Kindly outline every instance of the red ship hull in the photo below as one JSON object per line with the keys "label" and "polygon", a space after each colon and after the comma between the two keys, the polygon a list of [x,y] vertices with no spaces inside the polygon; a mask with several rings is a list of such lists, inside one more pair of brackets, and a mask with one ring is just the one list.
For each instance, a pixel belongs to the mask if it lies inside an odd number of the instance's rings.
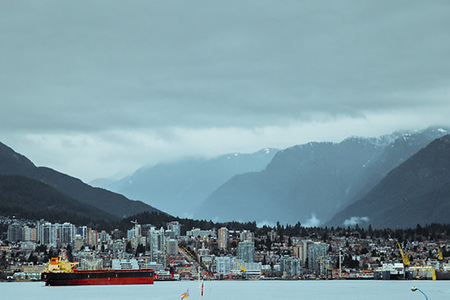
{"label": "red ship hull", "polygon": [[141,269],[139,270],[104,270],[82,271],[75,271],[72,273],[45,272],[41,274],[41,279],[46,282],[46,286],[93,285],[119,285],[142,284],[153,284],[154,280],[154,271],[150,269]]}

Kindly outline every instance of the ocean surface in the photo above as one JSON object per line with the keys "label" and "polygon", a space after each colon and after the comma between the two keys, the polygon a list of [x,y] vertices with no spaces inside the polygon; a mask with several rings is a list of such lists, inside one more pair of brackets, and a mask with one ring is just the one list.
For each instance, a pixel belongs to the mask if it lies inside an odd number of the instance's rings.
{"label": "ocean surface", "polygon": [[153,285],[83,286],[57,287],[45,287],[43,282],[21,283],[0,283],[0,299],[9,299],[20,300],[24,299],[41,300],[86,300],[90,299],[125,300],[136,300],[140,299],[151,300],[173,300],[180,299],[181,294],[189,290],[189,296],[186,300],[198,299],[207,300],[211,299],[222,300],[244,299],[242,300],[263,299],[273,300],[280,299],[349,300],[353,299],[358,300],[403,299],[420,300],[426,298],[418,291],[412,292],[410,287],[415,286],[419,288],[427,295],[429,300],[435,300],[450,299],[450,281],[347,281],[343,280],[327,281],[205,281],[204,283],[204,296],[200,298],[200,293],[199,283],[195,281],[157,282]]}

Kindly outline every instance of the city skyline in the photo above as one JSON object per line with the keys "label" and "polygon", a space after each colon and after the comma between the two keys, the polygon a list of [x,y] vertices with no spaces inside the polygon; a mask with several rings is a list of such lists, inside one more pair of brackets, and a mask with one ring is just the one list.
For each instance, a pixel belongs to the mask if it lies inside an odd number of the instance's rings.
{"label": "city skyline", "polygon": [[[172,280],[197,276],[200,269],[204,276],[214,279],[252,278],[257,279],[312,279],[317,278],[380,279],[429,279],[436,280],[434,276],[448,276],[448,264],[443,261],[449,254],[448,248],[449,226],[436,224],[404,230],[393,229],[385,230],[354,228],[291,228],[280,226],[276,228],[258,228],[254,230],[229,230],[225,227],[202,230],[196,228],[186,231],[186,235],[177,235],[177,229],[183,224],[176,222],[167,222],[160,230],[149,224],[139,224],[136,220],[125,233],[115,229],[109,232],[94,230],[86,226],[76,226],[70,223],[51,223],[43,220],[34,222],[11,219],[2,219],[3,224],[8,224],[7,231],[2,233],[6,240],[1,241],[2,247],[0,266],[14,280],[38,280],[48,258],[58,253],[76,260],[82,270],[92,270],[97,268],[132,269],[153,267],[161,280]],[[215,234],[223,230],[228,233],[225,237],[230,248],[221,249],[220,235]]]}

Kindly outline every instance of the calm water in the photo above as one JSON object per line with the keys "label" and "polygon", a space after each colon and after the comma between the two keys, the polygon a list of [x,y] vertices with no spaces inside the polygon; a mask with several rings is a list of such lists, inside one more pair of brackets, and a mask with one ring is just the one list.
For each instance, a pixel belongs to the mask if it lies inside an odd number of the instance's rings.
{"label": "calm water", "polygon": [[[359,300],[402,299],[421,300],[426,298],[418,291],[412,292],[411,287],[415,285],[425,292],[430,300],[450,299],[450,281],[332,281],[215,281],[213,282],[205,282],[203,300],[228,300],[241,299],[245,300],[258,299],[310,299],[319,300],[323,299],[342,300],[355,299]],[[41,283],[0,283],[0,299],[10,299],[19,300],[23,299],[44,300],[81,300],[93,299],[124,300],[147,299],[165,300],[180,299],[179,295],[189,289],[190,295],[186,300],[199,299],[199,284],[194,281],[181,281],[179,282],[157,282],[153,285],[113,286],[46,287]]]}

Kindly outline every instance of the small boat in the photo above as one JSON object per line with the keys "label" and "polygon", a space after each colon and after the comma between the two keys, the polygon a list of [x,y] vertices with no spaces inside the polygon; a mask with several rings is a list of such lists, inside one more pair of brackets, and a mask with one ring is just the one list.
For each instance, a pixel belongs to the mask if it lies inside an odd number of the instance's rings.
{"label": "small boat", "polygon": [[62,259],[59,257],[52,257],[49,263],[49,267],[45,271],[41,273],[41,280],[44,281],[46,286],[58,286],[81,285],[114,285],[137,284],[153,284],[154,280],[154,269],[120,270],[110,269],[88,270],[78,270],[75,268],[78,263],[72,263]]}

